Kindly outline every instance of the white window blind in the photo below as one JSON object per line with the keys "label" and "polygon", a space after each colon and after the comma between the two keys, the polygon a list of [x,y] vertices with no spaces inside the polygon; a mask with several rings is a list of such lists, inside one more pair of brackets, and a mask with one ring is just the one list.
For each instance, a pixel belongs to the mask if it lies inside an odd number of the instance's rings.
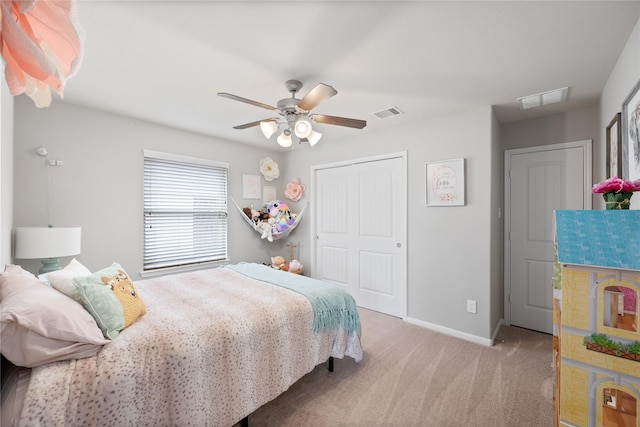
{"label": "white window blind", "polygon": [[170,267],[181,267],[206,262],[226,260],[227,256],[227,174],[229,164],[144,150],[144,249],[143,270],[146,271]]}

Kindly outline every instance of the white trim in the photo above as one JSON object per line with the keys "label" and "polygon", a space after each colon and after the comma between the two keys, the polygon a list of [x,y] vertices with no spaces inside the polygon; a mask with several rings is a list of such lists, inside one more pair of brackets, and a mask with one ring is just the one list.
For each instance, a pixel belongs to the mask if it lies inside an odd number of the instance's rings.
{"label": "white trim", "polygon": [[450,328],[416,319],[414,318],[408,317],[403,320],[409,323],[442,333],[444,334],[489,347],[493,346],[493,339],[488,339],[475,335],[463,332]]}
{"label": "white trim", "polygon": [[511,164],[510,160],[513,155],[539,152],[544,151],[561,150],[579,147],[583,147],[583,185],[584,191],[583,198],[585,211],[592,209],[592,196],[591,192],[592,184],[592,140],[580,140],[577,141],[507,150],[504,151],[504,239],[503,247],[504,254],[504,297],[503,301],[504,317],[503,321],[507,325],[511,325],[510,307],[509,298],[511,287],[510,278],[510,242],[509,238],[510,210],[510,172]]}
{"label": "white trim", "polygon": [[143,149],[143,156],[145,157],[182,162],[196,164],[219,167],[222,168],[229,169],[230,164],[227,162],[222,162],[209,159],[200,158],[181,155],[177,154],[154,151],[153,150]]}
{"label": "white trim", "polygon": [[[403,194],[405,210],[405,215],[402,232],[403,244],[402,250],[404,259],[403,272],[403,279],[404,285],[401,291],[401,298],[402,302],[401,313],[401,318],[405,318],[407,314],[408,282],[408,253],[407,249],[408,245],[407,229],[408,217],[408,180],[407,151],[403,151],[392,153],[384,154],[362,158],[342,161],[319,165],[314,165],[310,167],[310,185],[312,197],[311,204],[312,208],[312,212],[310,224],[310,258],[313,264],[316,259],[316,239],[317,232],[316,213],[316,172],[319,170],[352,165],[356,164],[382,160],[388,160],[396,158],[401,158],[402,162],[404,186]],[[312,268],[309,273],[311,277],[315,277],[312,264]]]}
{"label": "white trim", "polygon": [[184,266],[170,267],[165,267],[153,270],[146,270],[139,271],[139,275],[143,278],[161,276],[179,273],[183,272],[201,270],[213,268],[228,264],[230,260],[226,258],[225,260],[206,262],[196,264],[192,264]]}

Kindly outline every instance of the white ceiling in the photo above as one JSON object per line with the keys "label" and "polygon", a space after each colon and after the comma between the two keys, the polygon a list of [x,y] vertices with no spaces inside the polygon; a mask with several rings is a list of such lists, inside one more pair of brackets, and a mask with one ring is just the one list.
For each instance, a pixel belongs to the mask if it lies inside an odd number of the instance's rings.
{"label": "white ceiling", "polygon": [[[277,146],[274,137],[268,142],[257,127],[234,131],[233,126],[274,116],[272,111],[217,96],[217,92],[227,92],[271,105],[290,96],[283,83],[293,77],[305,83],[298,98],[320,82],[332,85],[339,93],[315,108],[312,112],[367,120],[368,124],[363,130],[319,124],[313,126],[324,134],[322,143],[488,105],[495,105],[499,121],[504,123],[597,104],[598,97],[640,15],[640,1],[493,1],[412,1],[324,1],[78,1],[78,17],[86,36],[84,59],[78,74],[68,81],[63,101],[113,112],[225,139],[272,148]],[[519,110],[515,98],[567,86],[571,87],[568,102],[526,111]],[[406,114],[381,120],[372,113],[395,105]]]}

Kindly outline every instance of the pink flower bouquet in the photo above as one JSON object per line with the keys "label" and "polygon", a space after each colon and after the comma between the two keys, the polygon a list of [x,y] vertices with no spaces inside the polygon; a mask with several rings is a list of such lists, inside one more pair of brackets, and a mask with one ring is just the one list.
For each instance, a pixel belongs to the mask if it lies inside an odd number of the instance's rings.
{"label": "pink flower bouquet", "polygon": [[640,181],[633,182],[628,180],[624,180],[617,177],[613,177],[597,184],[592,187],[592,192],[598,194],[602,194],[606,204],[606,209],[629,209],[630,201],[631,197],[635,191],[640,191]]}
{"label": "pink flower bouquet", "polygon": [[613,177],[594,185],[592,188],[592,193],[604,193],[613,192],[615,193],[640,191],[640,181],[633,182],[628,180],[624,180],[617,177]]}

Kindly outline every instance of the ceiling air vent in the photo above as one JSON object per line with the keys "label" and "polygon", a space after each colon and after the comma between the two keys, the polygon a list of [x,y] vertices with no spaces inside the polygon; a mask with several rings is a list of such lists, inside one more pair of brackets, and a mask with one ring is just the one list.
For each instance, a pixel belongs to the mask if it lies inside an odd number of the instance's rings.
{"label": "ceiling air vent", "polygon": [[404,113],[398,108],[396,107],[389,107],[389,108],[372,113],[372,114],[381,119],[402,114]]}

